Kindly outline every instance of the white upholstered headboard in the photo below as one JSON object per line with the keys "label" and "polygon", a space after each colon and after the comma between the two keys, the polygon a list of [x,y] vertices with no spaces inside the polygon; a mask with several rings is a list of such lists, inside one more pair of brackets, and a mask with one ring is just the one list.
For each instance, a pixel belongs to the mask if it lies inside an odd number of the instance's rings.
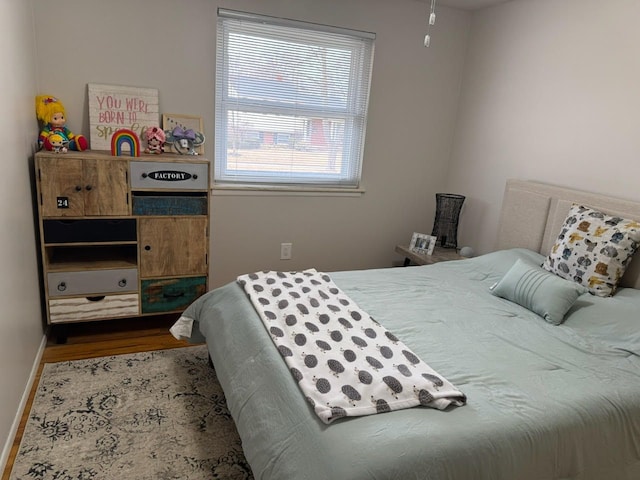
{"label": "white upholstered headboard", "polygon": [[[540,252],[543,256],[548,254],[559,233],[564,220],[572,204],[576,203],[596,209],[605,213],[635,220],[640,220],[640,203],[562,187],[535,182],[509,179],[506,184],[501,213],[498,234],[498,249],[521,247]],[[621,281],[621,286],[632,287],[640,290],[640,252],[636,254]]]}

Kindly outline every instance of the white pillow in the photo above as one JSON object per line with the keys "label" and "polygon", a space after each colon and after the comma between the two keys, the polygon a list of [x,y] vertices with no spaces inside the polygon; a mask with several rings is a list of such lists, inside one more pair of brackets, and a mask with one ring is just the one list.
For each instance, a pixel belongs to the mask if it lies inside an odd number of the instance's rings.
{"label": "white pillow", "polygon": [[558,237],[543,265],[543,268],[561,277],[586,286],[593,295],[604,297],[613,295],[623,274],[640,244],[640,223],[636,221],[608,215],[585,206],[573,205],[568,214]]}

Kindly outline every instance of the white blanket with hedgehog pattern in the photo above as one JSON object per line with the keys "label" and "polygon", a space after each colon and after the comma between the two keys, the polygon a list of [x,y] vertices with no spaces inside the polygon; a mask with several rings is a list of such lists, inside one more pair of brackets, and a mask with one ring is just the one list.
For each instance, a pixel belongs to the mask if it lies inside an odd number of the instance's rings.
{"label": "white blanket with hedgehog pattern", "polygon": [[345,416],[358,416],[386,412],[420,405],[440,409],[453,405],[460,406],[466,402],[466,396],[420,359],[401,341],[379,324],[336,286],[328,275],[314,270],[299,272],[258,272],[241,276],[237,280],[246,292],[303,393],[323,422],[328,423]]}

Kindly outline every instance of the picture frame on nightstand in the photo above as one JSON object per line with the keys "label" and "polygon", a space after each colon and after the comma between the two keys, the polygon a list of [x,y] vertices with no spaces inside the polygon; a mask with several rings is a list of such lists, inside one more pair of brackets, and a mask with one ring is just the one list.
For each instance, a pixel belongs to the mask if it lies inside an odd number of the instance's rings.
{"label": "picture frame on nightstand", "polygon": [[431,235],[414,232],[409,246],[409,249],[413,252],[423,255],[432,255],[433,252],[436,245],[437,238]]}

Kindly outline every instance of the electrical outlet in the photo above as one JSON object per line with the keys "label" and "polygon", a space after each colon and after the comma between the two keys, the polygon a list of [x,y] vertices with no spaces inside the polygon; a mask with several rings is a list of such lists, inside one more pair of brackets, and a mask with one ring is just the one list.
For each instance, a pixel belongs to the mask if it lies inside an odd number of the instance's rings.
{"label": "electrical outlet", "polygon": [[283,260],[288,260],[292,258],[292,243],[281,243],[281,252],[280,259]]}

